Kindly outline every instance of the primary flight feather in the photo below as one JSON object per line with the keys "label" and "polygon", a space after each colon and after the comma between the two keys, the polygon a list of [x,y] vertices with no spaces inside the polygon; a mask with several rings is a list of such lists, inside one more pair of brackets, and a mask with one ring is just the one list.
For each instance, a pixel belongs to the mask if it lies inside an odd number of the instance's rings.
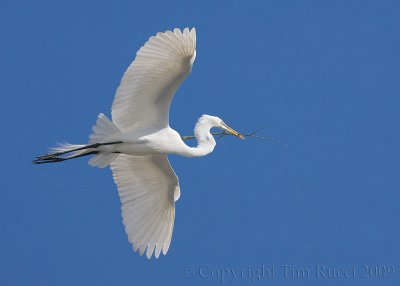
{"label": "primary flight feather", "polygon": [[64,144],[54,149],[52,153],[38,157],[33,162],[38,164],[58,162],[89,155],[94,155],[89,161],[90,165],[102,168],[110,165],[122,205],[122,217],[128,237],[135,251],[139,251],[141,256],[144,252],[149,259],[153,254],[157,259],[162,251],[165,256],[171,243],[175,213],[175,202],[179,199],[180,193],[179,181],[168,160],[167,154],[177,154],[189,157],[197,157],[206,155],[213,151],[216,143],[209,129],[216,127],[243,139],[243,136],[228,126],[218,117],[207,115],[200,116],[196,124],[194,133],[198,143],[197,147],[190,147],[185,144],[179,134],[169,126],[169,110],[171,101],[176,91],[191,71],[196,55],[196,28],[182,30],[176,29],[152,36],[137,53],[135,59],[125,73],[117,90],[112,107],[112,121],[101,113],[92,129],[93,133],[89,137],[89,143],[85,145]]}

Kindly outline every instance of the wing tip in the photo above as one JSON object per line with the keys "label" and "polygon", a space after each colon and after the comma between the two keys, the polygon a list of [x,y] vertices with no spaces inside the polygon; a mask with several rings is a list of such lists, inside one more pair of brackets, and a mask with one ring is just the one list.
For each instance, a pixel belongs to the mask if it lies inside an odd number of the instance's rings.
{"label": "wing tip", "polygon": [[[187,27],[183,28],[185,29],[174,28],[173,31],[169,30],[167,30],[163,33],[167,34],[171,34],[174,35],[179,38],[182,37],[188,38],[190,42],[186,42],[186,45],[188,45],[189,51],[193,57],[196,51],[196,28],[194,27],[191,28]],[[160,33],[157,34],[157,35],[158,36]]]}
{"label": "wing tip", "polygon": [[141,246],[138,245],[134,243],[132,243],[132,248],[134,252],[138,252],[140,256],[144,256],[142,255],[146,253],[146,257],[149,261],[153,256],[154,253],[154,259],[159,259],[161,253],[164,255],[166,255],[168,251],[168,247],[167,249],[166,246],[162,244],[157,244],[150,246],[148,244]]}

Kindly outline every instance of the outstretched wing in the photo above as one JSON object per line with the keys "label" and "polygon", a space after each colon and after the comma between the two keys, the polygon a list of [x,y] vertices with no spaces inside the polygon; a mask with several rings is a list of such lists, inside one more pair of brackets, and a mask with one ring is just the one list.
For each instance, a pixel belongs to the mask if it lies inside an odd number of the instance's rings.
{"label": "outstretched wing", "polygon": [[120,154],[111,164],[114,180],[117,185],[120,198],[122,205],[122,213],[123,221],[129,240],[133,245],[134,252],[138,250],[141,256],[147,248],[146,255],[150,259],[154,251],[157,259],[161,251],[166,254],[170,245],[173,229],[175,210],[175,201],[180,197],[180,191],[178,179],[170,165],[166,155],[134,156]]}
{"label": "outstretched wing", "polygon": [[195,27],[190,30],[186,27],[182,32],[178,29],[158,34],[150,38],[142,48],[138,51],[135,59],[126,71],[116,92],[116,95],[112,107],[112,117],[113,121],[122,132],[134,129],[147,130],[158,130],[169,126],[169,111],[170,103],[177,89],[190,72],[196,55],[196,38]]}

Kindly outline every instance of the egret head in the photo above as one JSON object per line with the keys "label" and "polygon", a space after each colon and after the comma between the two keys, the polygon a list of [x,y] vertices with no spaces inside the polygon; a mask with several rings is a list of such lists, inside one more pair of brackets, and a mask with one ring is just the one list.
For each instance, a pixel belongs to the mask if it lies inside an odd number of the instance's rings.
{"label": "egret head", "polygon": [[203,115],[202,118],[204,118],[206,120],[214,127],[220,128],[229,133],[233,135],[242,139],[244,139],[244,136],[230,127],[221,119],[219,117],[207,115]]}

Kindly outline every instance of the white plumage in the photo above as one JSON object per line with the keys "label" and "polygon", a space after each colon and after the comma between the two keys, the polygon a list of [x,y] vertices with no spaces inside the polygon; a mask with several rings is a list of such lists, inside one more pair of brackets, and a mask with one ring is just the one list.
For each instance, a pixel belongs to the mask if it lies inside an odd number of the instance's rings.
{"label": "white plumage", "polygon": [[155,247],[155,257],[159,257],[160,252],[167,253],[171,240],[175,214],[175,202],[179,197],[180,190],[177,177],[170,166],[166,155],[158,154],[159,155],[139,156],[120,155],[111,164],[114,179],[117,185],[122,205],[122,217],[129,240],[133,245],[135,251],[139,250],[141,256],[147,247],[146,255],[150,259]]}
{"label": "white plumage", "polygon": [[168,119],[170,102],[177,89],[190,72],[196,55],[196,33],[194,28],[189,32],[189,28],[185,28],[182,33],[179,29],[175,29],[174,32],[168,31],[164,33],[158,33],[155,37],[151,37],[147,43],[137,52],[136,58],[126,71],[117,90],[115,98],[112,107],[112,117],[113,121],[121,131],[126,131],[134,129],[155,129],[159,130],[168,126]]}
{"label": "white plumage", "polygon": [[126,232],[134,250],[150,258],[154,254],[158,258],[161,252],[165,255],[170,247],[175,215],[175,202],[180,198],[180,190],[178,178],[168,162],[167,154],[177,154],[189,157],[203,156],[213,151],[216,143],[210,132],[211,127],[221,128],[243,139],[243,136],[228,126],[219,117],[204,115],[198,119],[195,129],[195,136],[198,142],[197,147],[189,147],[182,140],[180,134],[169,127],[169,107],[176,90],[191,71],[196,55],[196,30],[186,28],[182,31],[177,29],[160,33],[153,37],[138,51],[135,59],[125,73],[117,90],[112,107],[112,122],[103,113],[99,115],[87,145],[77,145],[65,144],[54,149],[54,153],[38,157],[33,163],[49,163],[62,161],[87,155],[95,155],[89,161],[90,165],[102,168],[110,165],[122,205],[122,216]]}

